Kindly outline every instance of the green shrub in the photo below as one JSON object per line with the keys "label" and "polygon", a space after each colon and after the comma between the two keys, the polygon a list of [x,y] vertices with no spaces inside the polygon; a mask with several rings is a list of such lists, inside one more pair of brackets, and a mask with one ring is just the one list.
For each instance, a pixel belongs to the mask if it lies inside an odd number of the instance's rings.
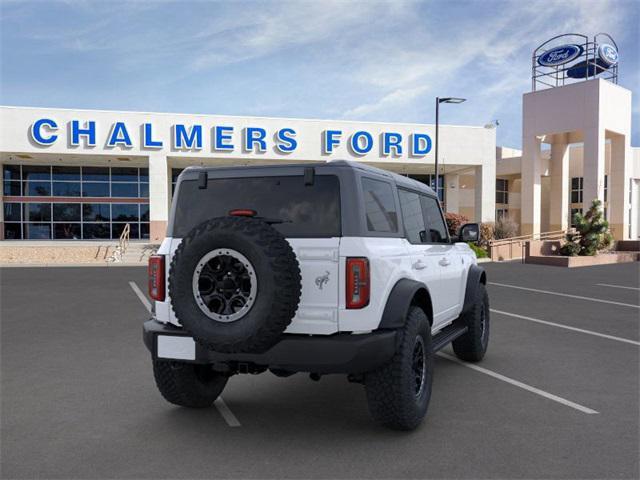
{"label": "green shrub", "polygon": [[609,231],[609,224],[604,218],[601,203],[598,199],[594,199],[589,209],[584,215],[580,213],[576,213],[573,219],[575,226],[575,232],[571,232],[566,235],[566,243],[560,248],[560,254],[568,256],[594,256],[600,251],[604,250],[610,247],[613,242],[613,238]]}
{"label": "green shrub", "polygon": [[486,258],[489,256],[488,255],[487,251],[483,248],[476,245],[473,243],[469,242],[467,243],[474,252],[475,253],[477,258]]}

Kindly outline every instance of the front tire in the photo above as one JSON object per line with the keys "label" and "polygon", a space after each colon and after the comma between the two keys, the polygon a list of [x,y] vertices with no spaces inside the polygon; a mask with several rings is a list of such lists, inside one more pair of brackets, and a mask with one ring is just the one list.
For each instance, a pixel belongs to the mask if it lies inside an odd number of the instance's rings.
{"label": "front tire", "polygon": [[200,365],[185,363],[154,360],[153,368],[156,384],[161,394],[168,402],[180,406],[192,408],[205,408],[210,407],[222,392],[227,383],[228,377],[214,371],[207,365]]}
{"label": "front tire", "polygon": [[429,321],[423,310],[417,307],[410,307],[404,328],[399,332],[401,336],[400,345],[391,362],[377,370],[365,375],[365,386],[369,409],[373,419],[389,428],[399,430],[413,430],[421,423],[427,411],[432,389],[434,355],[432,345]]}
{"label": "front tire", "polygon": [[461,318],[468,328],[467,332],[452,342],[452,346],[455,353],[460,359],[470,362],[478,362],[482,360],[488,348],[490,324],[490,314],[488,293],[484,284],[479,284],[476,290],[476,294],[472,308]]}

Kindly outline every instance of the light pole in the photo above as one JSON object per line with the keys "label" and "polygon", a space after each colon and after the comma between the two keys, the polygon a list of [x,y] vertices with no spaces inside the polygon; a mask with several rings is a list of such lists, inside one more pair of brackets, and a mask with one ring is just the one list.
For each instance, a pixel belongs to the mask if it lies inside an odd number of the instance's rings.
{"label": "light pole", "polygon": [[436,112],[435,135],[435,192],[438,200],[440,200],[439,193],[439,181],[438,158],[438,149],[439,143],[438,139],[439,135],[439,107],[440,103],[448,103],[457,104],[462,103],[467,100],[465,98],[451,97],[436,97]]}

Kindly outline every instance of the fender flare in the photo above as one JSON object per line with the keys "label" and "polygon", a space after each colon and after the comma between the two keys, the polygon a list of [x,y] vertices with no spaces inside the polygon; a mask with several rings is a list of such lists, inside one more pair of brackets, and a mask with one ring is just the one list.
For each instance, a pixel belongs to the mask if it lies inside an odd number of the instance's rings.
{"label": "fender flare", "polygon": [[433,319],[431,298],[428,289],[424,283],[404,278],[398,281],[392,289],[387,300],[378,329],[395,329],[403,327],[410,308],[412,304],[419,305],[425,312],[431,324]]}
{"label": "fender flare", "polygon": [[464,303],[461,315],[470,311],[473,306],[473,303],[476,296],[476,292],[480,284],[486,285],[487,279],[485,270],[476,264],[474,264],[469,268],[465,291]]}

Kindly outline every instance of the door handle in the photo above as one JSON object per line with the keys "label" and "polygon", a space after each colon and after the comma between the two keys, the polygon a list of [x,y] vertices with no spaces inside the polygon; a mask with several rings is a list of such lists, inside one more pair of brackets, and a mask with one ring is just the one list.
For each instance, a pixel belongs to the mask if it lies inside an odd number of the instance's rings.
{"label": "door handle", "polygon": [[445,257],[444,257],[439,261],[439,265],[442,266],[446,266],[450,265],[450,261]]}
{"label": "door handle", "polygon": [[422,260],[417,260],[416,262],[412,264],[412,268],[417,270],[421,270],[427,268],[427,264],[423,263]]}

